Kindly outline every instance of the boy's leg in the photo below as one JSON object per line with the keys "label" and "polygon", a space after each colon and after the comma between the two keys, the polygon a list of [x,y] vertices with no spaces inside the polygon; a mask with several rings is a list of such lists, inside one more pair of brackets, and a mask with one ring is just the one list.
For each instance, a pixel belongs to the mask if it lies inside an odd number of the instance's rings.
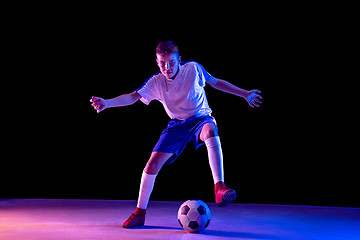
{"label": "boy's leg", "polygon": [[236,197],[236,193],[233,189],[228,189],[224,183],[224,174],[223,161],[223,157],[220,139],[218,135],[216,126],[212,123],[208,123],[204,125],[200,134],[200,139],[205,142],[208,152],[209,162],[213,177],[215,186],[215,200],[218,206],[225,206],[229,203],[234,201]]}
{"label": "boy's leg", "polygon": [[155,179],[157,175],[161,168],[169,158],[173,155],[172,153],[154,152],[153,152],[145,167],[142,175],[138,201],[137,206],[138,208],[145,209],[147,208],[148,202],[154,185]]}
{"label": "boy's leg", "polygon": [[223,158],[223,155],[219,135],[218,137],[217,129],[215,125],[211,123],[206,123],[203,127],[199,136],[202,141],[205,142],[206,148],[207,146],[209,162],[212,173],[213,179],[215,184],[220,181],[224,182]]}
{"label": "boy's leg", "polygon": [[123,227],[126,228],[133,228],[137,226],[141,226],[144,225],[145,219],[146,210],[148,203],[155,181],[157,175],[163,165],[173,154],[171,153],[153,152],[150,158],[145,167],[142,175],[140,187],[138,200],[137,207],[134,213],[124,222]]}

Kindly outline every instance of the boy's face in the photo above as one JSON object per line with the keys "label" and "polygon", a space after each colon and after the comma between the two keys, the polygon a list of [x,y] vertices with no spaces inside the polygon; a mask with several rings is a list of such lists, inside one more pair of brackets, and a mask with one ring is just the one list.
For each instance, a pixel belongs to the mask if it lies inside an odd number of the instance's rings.
{"label": "boy's face", "polygon": [[169,54],[156,54],[157,58],[156,60],[157,64],[159,67],[161,72],[166,78],[170,79],[174,79],[176,76],[178,72],[180,63],[181,61],[181,57],[176,53],[173,53]]}

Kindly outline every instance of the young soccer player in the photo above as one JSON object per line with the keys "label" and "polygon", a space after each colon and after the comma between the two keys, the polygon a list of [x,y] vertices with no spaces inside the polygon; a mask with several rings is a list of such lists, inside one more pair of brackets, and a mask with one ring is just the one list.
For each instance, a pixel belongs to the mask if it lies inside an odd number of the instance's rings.
{"label": "young soccer player", "polygon": [[259,107],[261,97],[258,90],[247,91],[237,87],[226,81],[213,77],[197,62],[188,62],[182,63],[177,45],[172,41],[159,42],[156,51],[156,61],[160,71],[151,77],[138,89],[130,94],[126,94],[110,99],[104,99],[97,97],[92,97],[91,101],[94,108],[98,113],[107,108],[125,106],[133,104],[139,100],[148,105],[153,100],[160,100],[171,120],[167,127],[162,133],[159,140],[155,146],[142,174],[137,206],[134,213],[124,222],[123,227],[132,228],[144,225],[147,206],[158,173],[165,163],[170,164],[180,155],[188,142],[192,140],[197,148],[205,143],[208,151],[209,162],[214,182],[215,201],[218,206],[225,206],[236,199],[236,191],[228,189],[224,182],[223,157],[222,150],[215,119],[211,115],[211,111],[204,90],[206,83],[216,89],[244,98],[251,107]]}

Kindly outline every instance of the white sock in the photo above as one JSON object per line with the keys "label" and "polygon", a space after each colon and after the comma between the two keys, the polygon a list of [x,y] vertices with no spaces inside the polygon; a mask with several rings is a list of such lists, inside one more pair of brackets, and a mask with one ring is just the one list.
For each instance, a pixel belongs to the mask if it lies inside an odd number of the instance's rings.
{"label": "white sock", "polygon": [[219,136],[216,136],[205,140],[205,143],[208,151],[208,155],[210,167],[212,172],[214,183],[215,184],[220,181],[224,182],[224,174],[223,161],[223,157],[220,139]]}
{"label": "white sock", "polygon": [[138,200],[137,207],[143,209],[147,209],[147,207],[151,193],[152,192],[155,181],[157,174],[148,174],[144,171],[143,170],[140,187]]}

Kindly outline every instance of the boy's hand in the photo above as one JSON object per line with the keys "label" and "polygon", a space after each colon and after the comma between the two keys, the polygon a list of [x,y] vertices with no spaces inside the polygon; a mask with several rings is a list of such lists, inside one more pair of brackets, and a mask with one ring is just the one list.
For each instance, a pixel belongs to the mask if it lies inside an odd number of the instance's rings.
{"label": "boy's hand", "polygon": [[106,107],[106,102],[103,98],[91,96],[93,97],[90,100],[90,102],[92,102],[91,106],[94,107],[94,108],[97,112],[98,113],[104,110],[107,106]]}
{"label": "boy's hand", "polygon": [[247,95],[245,97],[246,100],[251,107],[255,107],[253,106],[259,107],[259,105],[257,105],[263,103],[259,100],[263,98],[257,93],[261,93],[261,91],[256,89],[254,90],[248,91]]}

